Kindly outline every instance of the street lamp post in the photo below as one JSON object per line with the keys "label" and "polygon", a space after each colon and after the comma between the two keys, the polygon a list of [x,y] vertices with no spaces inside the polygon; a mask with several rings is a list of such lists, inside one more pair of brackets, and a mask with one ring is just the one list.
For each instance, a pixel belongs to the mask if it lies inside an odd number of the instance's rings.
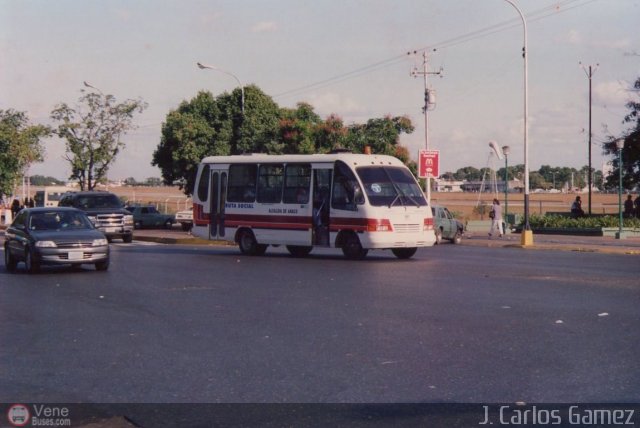
{"label": "street lamp post", "polygon": [[521,238],[521,245],[528,246],[533,244],[533,234],[531,230],[529,219],[529,173],[528,150],[528,64],[527,59],[528,55],[527,48],[527,27],[526,20],[522,12],[512,0],[504,0],[514,7],[520,16],[523,26],[524,43],[523,44],[522,54],[524,61],[524,225]]}
{"label": "street lamp post", "polygon": [[615,236],[616,239],[625,239],[622,229],[623,225],[622,197],[622,180],[623,176],[622,169],[623,171],[622,158],[622,152],[624,145],[624,139],[617,139],[616,142],[616,146],[618,150],[619,176],[619,187],[618,191],[619,201],[619,227],[618,231]]}
{"label": "street lamp post", "polygon": [[238,83],[240,87],[241,93],[241,109],[242,115],[244,118],[244,107],[245,99],[244,90],[244,86],[240,80],[237,76],[229,72],[212,65],[207,65],[197,62],[197,66],[201,69],[206,69],[215,70],[228,75],[235,79]]}
{"label": "street lamp post", "polygon": [[510,146],[503,146],[502,149],[505,159],[505,171],[504,175],[505,191],[505,208],[504,212],[505,214],[504,219],[508,224],[508,192],[509,188],[508,173],[508,156],[510,152]]}

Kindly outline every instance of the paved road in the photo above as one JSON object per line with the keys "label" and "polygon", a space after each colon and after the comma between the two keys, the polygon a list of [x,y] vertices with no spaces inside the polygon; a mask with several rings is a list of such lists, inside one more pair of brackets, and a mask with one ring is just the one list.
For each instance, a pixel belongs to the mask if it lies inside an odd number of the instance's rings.
{"label": "paved road", "polygon": [[51,268],[37,275],[0,273],[0,402],[294,402],[591,402],[640,401],[640,310],[637,256],[547,251],[526,252],[499,248],[446,245],[418,252],[416,259],[400,261],[387,252],[375,252],[364,262],[345,261],[339,251],[327,250],[307,259],[292,259],[281,249],[270,249],[265,257],[243,257],[236,248],[148,244],[114,244],[112,266],[107,273]]}

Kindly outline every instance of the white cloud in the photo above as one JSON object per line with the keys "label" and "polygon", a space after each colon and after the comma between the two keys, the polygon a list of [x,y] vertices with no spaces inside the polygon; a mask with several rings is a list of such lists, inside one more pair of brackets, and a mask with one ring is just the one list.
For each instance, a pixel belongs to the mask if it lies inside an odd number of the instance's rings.
{"label": "white cloud", "polygon": [[114,11],[115,14],[120,20],[125,22],[130,20],[132,17],[132,13],[130,9],[120,8],[119,8]]}
{"label": "white cloud", "polygon": [[557,38],[557,41],[561,43],[572,45],[580,45],[583,41],[583,40],[582,36],[578,30],[572,29],[566,34]]}
{"label": "white cloud", "polygon": [[334,113],[343,118],[344,120],[347,115],[351,120],[345,120],[346,123],[353,121],[353,116],[357,116],[362,110],[361,106],[353,99],[334,92],[328,92],[321,94],[314,94],[309,97],[308,101],[315,109],[318,114],[324,117]]}
{"label": "white cloud", "polygon": [[595,103],[613,107],[622,107],[631,99],[632,93],[627,89],[631,86],[626,82],[612,81],[595,84],[593,90],[594,99]]}
{"label": "white cloud", "polygon": [[629,38],[622,38],[624,39],[610,40],[598,41],[593,43],[593,46],[598,48],[613,49],[624,49],[628,48],[632,46],[632,44]]}
{"label": "white cloud", "polygon": [[222,15],[222,14],[217,12],[215,13],[206,13],[199,16],[198,18],[201,25],[207,26],[212,24],[219,20]]}
{"label": "white cloud", "polygon": [[256,24],[251,28],[251,31],[255,33],[270,32],[277,31],[278,27],[276,23],[272,21],[264,21]]}

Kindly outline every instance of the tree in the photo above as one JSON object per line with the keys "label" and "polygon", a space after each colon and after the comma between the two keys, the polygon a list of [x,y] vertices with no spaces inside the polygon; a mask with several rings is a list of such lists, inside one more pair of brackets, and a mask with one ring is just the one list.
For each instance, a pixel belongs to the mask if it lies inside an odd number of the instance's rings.
{"label": "tree", "polygon": [[355,124],[348,127],[348,134],[346,140],[348,148],[357,153],[363,153],[365,146],[370,147],[372,153],[381,154],[399,157],[404,157],[407,159],[402,159],[405,163],[409,161],[408,152],[402,150],[398,151],[400,136],[402,133],[411,134],[415,129],[409,117],[401,116],[396,117],[386,116],[387,117],[370,119],[363,125]]}
{"label": "tree", "polygon": [[79,98],[79,103],[74,109],[65,103],[58,105],[51,113],[51,118],[60,124],[54,132],[61,138],[66,140],[66,160],[70,163],[72,172],[69,178],[73,180],[77,180],[81,190],[92,190],[98,182],[106,177],[107,172],[118,154],[126,145],[120,138],[128,131],[135,128],[133,118],[136,112],[141,113],[148,105],[141,100],[128,100],[117,104],[114,96],[95,93],[87,93]]}
{"label": "tree", "polygon": [[474,167],[469,166],[462,168],[458,169],[454,175],[454,178],[457,180],[478,181],[482,179],[482,172]]}
{"label": "tree", "polygon": [[279,125],[279,138],[283,145],[282,153],[287,154],[311,154],[315,152],[315,144],[314,140],[316,131],[321,125],[323,121],[314,111],[312,105],[305,103],[298,103],[297,109],[282,109]]}
{"label": "tree", "polygon": [[30,178],[30,184],[36,186],[60,186],[66,184],[64,182],[55,178],[56,177],[37,175],[31,175]]}
{"label": "tree", "polygon": [[39,162],[43,160],[44,149],[40,140],[51,134],[51,128],[41,125],[30,125],[26,113],[10,110],[0,110],[0,194],[12,194],[18,178],[22,176],[29,165],[34,162]]}
{"label": "tree", "polygon": [[[627,136],[624,136],[624,145],[622,150],[623,172],[623,187],[627,189],[632,189],[640,183],[640,101],[629,101],[626,105],[630,112],[624,118],[623,123],[630,124],[630,128],[626,131]],[[609,136],[608,141],[603,144],[603,150],[605,154],[613,156],[613,170],[610,175],[606,178],[606,186],[610,188],[618,188],[619,176],[619,163],[618,150],[616,144],[617,137]],[[640,76],[635,82],[632,90],[638,95],[640,95]]]}
{"label": "tree", "polygon": [[341,118],[333,113],[323,121],[308,103],[299,103],[295,109],[281,108],[267,95],[254,85],[245,87],[245,114],[241,110],[239,89],[214,97],[210,92],[200,92],[195,98],[184,102],[175,110],[170,111],[162,127],[161,141],[153,155],[152,165],[160,167],[164,184],[178,184],[186,194],[190,194],[193,188],[199,163],[205,156],[232,155],[245,153],[298,154],[327,153],[335,149],[350,149],[360,153],[366,144],[371,146],[374,153],[390,154],[399,158],[415,171],[415,164],[411,162],[407,150],[399,145],[399,135],[403,132],[409,133],[414,130],[409,118],[403,117],[372,119],[363,125],[357,124],[345,126]]}

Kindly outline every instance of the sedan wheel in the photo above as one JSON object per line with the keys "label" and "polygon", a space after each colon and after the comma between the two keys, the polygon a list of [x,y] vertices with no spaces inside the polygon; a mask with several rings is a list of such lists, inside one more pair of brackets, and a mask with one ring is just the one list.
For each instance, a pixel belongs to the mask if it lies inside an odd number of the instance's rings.
{"label": "sedan wheel", "polygon": [[95,263],[95,267],[97,271],[104,271],[108,270],[110,262],[108,258],[107,260]]}
{"label": "sedan wheel", "polygon": [[7,271],[10,272],[14,272],[16,269],[17,264],[17,260],[14,258],[9,249],[6,245],[5,248],[5,266]]}
{"label": "sedan wheel", "polygon": [[40,267],[39,263],[35,258],[32,251],[33,250],[27,249],[25,255],[25,264],[26,268],[29,273],[36,273],[39,271]]}

